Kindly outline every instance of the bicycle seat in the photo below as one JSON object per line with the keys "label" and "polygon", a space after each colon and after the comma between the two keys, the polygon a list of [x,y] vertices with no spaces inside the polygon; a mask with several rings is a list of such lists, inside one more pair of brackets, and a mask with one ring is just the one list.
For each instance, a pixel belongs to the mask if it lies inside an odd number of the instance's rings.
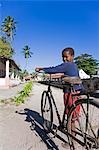
{"label": "bicycle seat", "polygon": [[75,77],[69,77],[65,76],[67,77],[63,77],[63,81],[70,84],[81,84],[82,82],[80,78],[78,77],[73,76]]}

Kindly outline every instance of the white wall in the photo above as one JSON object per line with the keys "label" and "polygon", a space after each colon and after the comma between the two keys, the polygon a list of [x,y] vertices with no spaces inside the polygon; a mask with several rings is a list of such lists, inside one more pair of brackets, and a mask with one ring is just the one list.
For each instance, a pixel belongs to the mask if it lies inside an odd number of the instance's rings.
{"label": "white wall", "polygon": [[5,86],[5,78],[0,78],[0,86]]}

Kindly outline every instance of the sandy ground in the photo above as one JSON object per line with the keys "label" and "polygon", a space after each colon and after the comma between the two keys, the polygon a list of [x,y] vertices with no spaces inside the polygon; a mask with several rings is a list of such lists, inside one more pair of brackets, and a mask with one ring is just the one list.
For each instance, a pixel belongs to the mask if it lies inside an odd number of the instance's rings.
{"label": "sandy ground", "polygon": [[[23,104],[19,106],[16,106],[12,104],[5,104],[7,105],[1,104],[0,107],[0,150],[41,150],[54,149],[58,150],[60,149],[62,150],[61,143],[62,143],[59,139],[55,138],[53,138],[53,134],[46,134],[43,129],[42,119],[41,114],[41,109],[40,105],[41,101],[41,95],[44,89],[45,91],[46,87],[37,83],[33,85],[32,96]],[[52,88],[53,90],[53,94],[56,95],[55,97],[57,101],[59,110],[60,110],[61,113],[63,110],[63,103],[62,98],[63,100],[62,90],[56,88]],[[17,88],[13,89],[13,92],[10,90],[5,93],[4,94],[3,92],[1,97],[8,98],[7,95],[7,93],[9,97],[15,95]],[[31,125],[32,120],[35,120],[35,130],[31,130]],[[18,87],[18,91],[19,90],[23,87]],[[12,95],[10,94],[13,93]]]}
{"label": "sandy ground", "polygon": [[24,84],[20,84],[20,85],[12,87],[11,87],[8,89],[0,89],[0,100],[4,99],[8,99],[15,96],[16,94],[17,96],[17,93],[23,89]]}
{"label": "sandy ground", "polygon": [[[50,134],[45,133],[43,129],[43,121],[41,115],[41,106],[40,108],[41,102],[41,95],[43,91],[47,88],[47,86],[36,83],[35,83],[33,87],[32,94],[25,103],[26,104],[21,104],[20,106],[16,106],[12,104],[1,104],[0,107],[0,150],[49,150],[47,149],[54,150],[65,150],[61,145],[62,141],[58,138],[54,138],[54,135],[50,133]],[[54,88],[52,87],[53,94],[56,100],[57,105],[60,112],[61,115],[63,111],[63,94],[61,89]],[[57,133],[62,137],[67,140],[67,136],[63,134],[60,132]],[[33,131],[31,128],[32,123],[35,123],[35,128]],[[10,89],[9,92],[5,94],[7,94],[11,96],[10,91],[12,94],[12,91]],[[55,116],[54,120],[54,124],[55,122],[57,125],[57,120]],[[15,94],[17,89],[14,89],[13,94],[14,96]],[[19,89],[20,91],[22,87],[18,87]],[[68,148],[65,149],[69,150]]]}

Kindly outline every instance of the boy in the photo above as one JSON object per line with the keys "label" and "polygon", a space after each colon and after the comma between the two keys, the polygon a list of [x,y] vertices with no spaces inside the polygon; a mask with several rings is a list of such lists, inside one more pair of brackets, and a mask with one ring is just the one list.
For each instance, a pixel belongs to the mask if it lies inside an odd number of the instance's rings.
{"label": "boy", "polygon": [[[79,72],[76,64],[73,62],[74,58],[74,52],[73,48],[67,47],[69,48],[65,48],[62,52],[63,63],[57,66],[53,67],[49,67],[45,68],[44,66],[44,68],[38,67],[34,70],[38,72],[42,70],[46,73],[52,74],[59,73],[63,73],[65,77],[66,76],[74,77],[72,76],[79,77]],[[82,86],[78,85],[80,86],[75,86],[75,90],[77,91],[82,89]],[[69,92],[65,89],[64,90],[64,94],[67,93]]]}
{"label": "boy", "polygon": [[[73,62],[74,58],[74,49],[70,47],[67,48],[63,49],[62,53],[63,63],[57,66],[53,67],[44,68],[38,67],[34,70],[37,71],[38,71],[38,72],[42,70],[46,73],[52,74],[59,73],[63,73],[65,77],[66,76],[75,77],[73,76],[78,77],[79,77],[79,72],[77,67],[75,63]],[[72,97],[69,90],[68,92],[66,88],[64,90],[63,88],[64,96],[64,104],[68,104],[68,106],[71,106],[72,102]],[[82,89],[82,85],[74,85],[74,90],[78,92],[79,91]],[[75,127],[75,121],[73,121],[72,124],[72,129],[76,128]],[[80,110],[80,106],[79,106],[76,111],[77,111],[78,114]],[[77,99],[77,97],[75,97],[74,100],[75,102]],[[66,115],[68,112],[68,108],[66,111]],[[69,96],[69,101],[67,101],[68,99]],[[73,119],[75,119],[74,117]],[[75,114],[74,115],[75,117]]]}

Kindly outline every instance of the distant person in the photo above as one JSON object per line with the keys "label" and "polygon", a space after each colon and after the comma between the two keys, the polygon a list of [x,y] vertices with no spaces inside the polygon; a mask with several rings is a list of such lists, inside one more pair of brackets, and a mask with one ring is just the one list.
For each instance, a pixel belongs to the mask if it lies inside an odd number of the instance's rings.
{"label": "distant person", "polygon": [[[66,76],[72,77],[76,76],[74,77],[79,77],[79,72],[76,64],[73,62],[74,58],[74,49],[70,47],[63,49],[62,54],[63,63],[57,66],[53,67],[47,67],[41,68],[43,67],[38,67],[34,70],[38,72],[42,70],[46,73],[51,74],[59,73],[63,73],[65,77]],[[71,106],[72,102],[72,97],[70,91],[69,91],[65,88],[64,90],[63,88],[64,98],[64,104],[68,104],[68,106]],[[82,85],[74,85],[74,90],[77,92],[81,90],[82,90]],[[74,130],[75,126],[75,113],[74,116],[72,123],[72,127]],[[77,111],[78,114],[80,110],[80,106],[79,106],[76,111]],[[74,100],[75,102],[78,98],[78,96],[75,96]],[[68,112],[68,108],[66,111],[66,115]],[[67,98],[69,97],[69,101],[66,100],[68,100]]]}

